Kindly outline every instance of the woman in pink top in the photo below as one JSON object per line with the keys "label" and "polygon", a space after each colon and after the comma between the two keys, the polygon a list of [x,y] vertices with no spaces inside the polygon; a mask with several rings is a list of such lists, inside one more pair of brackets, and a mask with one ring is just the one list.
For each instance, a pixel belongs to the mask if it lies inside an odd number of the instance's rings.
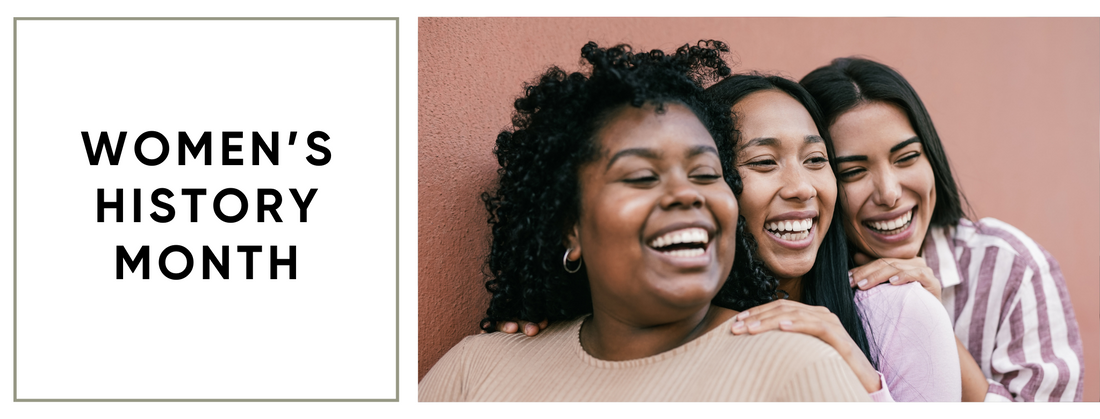
{"label": "woman in pink top", "polygon": [[832,145],[812,96],[794,81],[774,76],[736,75],[707,89],[708,98],[733,109],[736,125],[737,146],[734,165],[744,180],[745,187],[738,200],[749,231],[755,236],[759,256],[779,280],[780,293],[789,297],[741,312],[731,330],[736,334],[756,334],[777,329],[813,335],[832,345],[843,356],[873,399],[883,401],[960,401],[959,367],[950,324],[937,301],[917,286],[874,289],[853,294],[847,283],[848,255],[844,230],[838,227],[845,214],[838,208],[834,209],[837,198],[837,180],[829,163],[833,156]]}

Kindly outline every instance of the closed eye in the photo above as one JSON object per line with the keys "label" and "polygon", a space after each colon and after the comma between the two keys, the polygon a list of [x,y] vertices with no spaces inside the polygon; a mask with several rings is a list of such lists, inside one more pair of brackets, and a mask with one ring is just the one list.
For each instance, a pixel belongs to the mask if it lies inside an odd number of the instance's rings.
{"label": "closed eye", "polygon": [[771,159],[764,159],[760,160],[755,160],[743,163],[742,166],[748,166],[754,168],[764,168],[777,165],[776,161]]}
{"label": "closed eye", "polygon": [[692,178],[697,180],[711,182],[709,181],[714,181],[722,178],[722,176],[715,174],[701,174],[697,175],[693,175]]}
{"label": "closed eye", "polygon": [[907,154],[903,156],[897,160],[897,163],[902,163],[912,161],[920,157],[921,153],[919,152],[912,152],[914,153]]}
{"label": "closed eye", "polygon": [[841,180],[845,180],[850,179],[866,171],[866,169],[859,167],[855,167],[838,173]]}
{"label": "closed eye", "polygon": [[822,156],[813,156],[806,160],[805,164],[813,168],[821,168],[825,167],[828,163],[828,159]]}
{"label": "closed eye", "polygon": [[623,179],[623,182],[630,184],[642,184],[655,183],[660,179],[655,175],[646,175],[644,176],[639,176]]}

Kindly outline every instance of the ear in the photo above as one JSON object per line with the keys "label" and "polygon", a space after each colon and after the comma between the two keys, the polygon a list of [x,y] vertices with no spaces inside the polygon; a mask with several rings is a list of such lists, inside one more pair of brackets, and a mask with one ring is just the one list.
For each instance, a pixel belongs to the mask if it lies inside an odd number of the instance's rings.
{"label": "ear", "polygon": [[563,245],[568,249],[570,249],[568,256],[568,260],[572,262],[580,260],[582,256],[582,250],[579,238],[579,226],[575,223],[567,230]]}

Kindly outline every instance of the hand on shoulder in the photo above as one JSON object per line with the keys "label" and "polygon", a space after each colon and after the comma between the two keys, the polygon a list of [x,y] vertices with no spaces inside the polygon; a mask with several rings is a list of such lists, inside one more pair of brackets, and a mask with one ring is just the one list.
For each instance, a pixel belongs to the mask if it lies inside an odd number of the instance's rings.
{"label": "hand on shoulder", "polygon": [[857,267],[849,271],[849,277],[850,285],[861,290],[866,290],[884,283],[895,285],[900,285],[912,282],[919,282],[921,286],[939,301],[941,297],[942,288],[939,280],[923,258],[917,257],[910,259],[899,259],[891,258],[873,259],[863,253],[856,253],[854,259]]}

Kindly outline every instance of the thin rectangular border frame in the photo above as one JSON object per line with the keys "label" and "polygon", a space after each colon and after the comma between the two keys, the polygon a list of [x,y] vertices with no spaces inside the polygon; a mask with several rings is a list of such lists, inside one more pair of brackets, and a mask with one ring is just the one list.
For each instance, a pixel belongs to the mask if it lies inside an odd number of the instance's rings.
{"label": "thin rectangular border frame", "polygon": [[[393,18],[12,18],[12,133],[11,137],[12,185],[12,262],[12,401],[184,401],[189,404],[193,401],[258,401],[291,401],[295,403],[303,403],[331,401],[400,401],[400,199],[400,18]],[[381,21],[394,20],[395,44],[395,74],[394,79],[395,133],[394,141],[396,146],[395,161],[396,188],[395,195],[396,216],[395,235],[396,252],[395,291],[395,333],[396,353],[394,369],[394,399],[240,399],[226,398],[204,399],[143,398],[135,399],[35,399],[19,398],[19,364],[18,297],[19,282],[15,274],[17,270],[18,217],[17,210],[19,193],[18,186],[17,144],[18,90],[19,84],[18,69],[19,23],[25,21],[325,21],[340,20]]]}

